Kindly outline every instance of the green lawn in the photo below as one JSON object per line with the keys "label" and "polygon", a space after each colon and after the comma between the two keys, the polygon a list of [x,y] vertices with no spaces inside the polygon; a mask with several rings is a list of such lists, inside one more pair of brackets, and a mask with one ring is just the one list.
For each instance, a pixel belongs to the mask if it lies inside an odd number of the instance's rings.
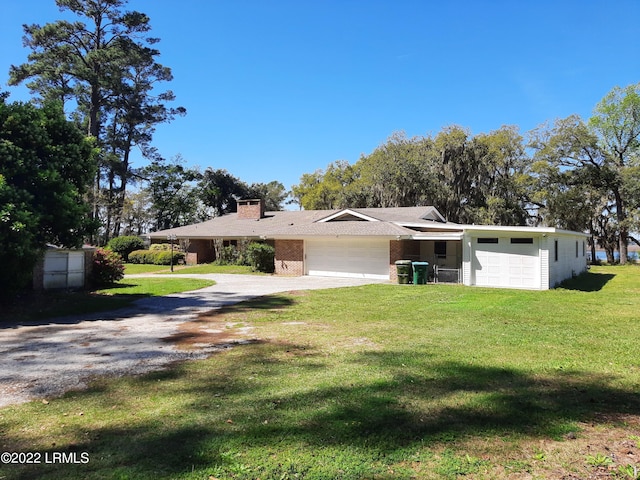
{"label": "green lawn", "polygon": [[[183,265],[178,265],[174,266],[174,273],[181,274],[208,274],[212,273],[266,275],[259,272],[253,272],[249,266],[229,265],[219,265],[211,263],[209,264],[191,265],[187,266]],[[143,264],[125,264],[125,274],[159,273],[164,274],[171,274],[170,266],[151,265]]]}
{"label": "green lawn", "polygon": [[205,339],[213,330],[251,340],[201,361],[185,362],[146,376],[97,380],[90,390],[0,410],[0,451],[88,452],[90,463],[74,465],[0,466],[0,478],[37,478],[234,479],[453,479],[634,478],[634,468],[640,468],[640,269],[636,267],[594,267],[591,272],[559,289],[542,292],[474,288],[448,285],[407,286],[379,285],[275,295],[225,309],[191,324],[190,336],[199,329]]}
{"label": "green lawn", "polygon": [[[145,264],[139,264],[125,263],[125,274],[135,274],[156,273],[170,271],[170,266],[159,265]],[[178,269],[177,265],[174,269]]]}

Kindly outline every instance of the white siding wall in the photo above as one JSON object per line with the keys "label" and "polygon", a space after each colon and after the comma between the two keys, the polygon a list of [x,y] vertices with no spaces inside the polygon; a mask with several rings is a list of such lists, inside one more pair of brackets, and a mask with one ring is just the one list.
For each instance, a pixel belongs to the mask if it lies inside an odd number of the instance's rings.
{"label": "white siding wall", "polygon": [[550,274],[549,267],[549,236],[542,236],[540,239],[540,287],[542,290],[546,290],[550,288],[549,275]]}
{"label": "white siding wall", "polygon": [[468,234],[464,234],[462,241],[462,283],[469,286],[472,285],[472,271],[471,252],[472,238]]}
{"label": "white siding wall", "polygon": [[[587,257],[586,238],[582,236],[572,235],[555,235],[548,237],[549,277],[549,287],[552,288],[556,286],[564,280],[572,277],[572,275],[577,275],[585,271],[587,266]],[[556,259],[556,241],[558,250]],[[577,244],[577,257],[576,254],[576,242]]]}

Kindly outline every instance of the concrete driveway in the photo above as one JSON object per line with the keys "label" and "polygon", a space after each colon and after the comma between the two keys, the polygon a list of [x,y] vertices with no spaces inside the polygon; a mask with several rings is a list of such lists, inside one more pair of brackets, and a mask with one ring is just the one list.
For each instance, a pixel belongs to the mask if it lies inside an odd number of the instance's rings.
{"label": "concrete driveway", "polygon": [[173,277],[201,278],[214,280],[216,285],[196,291],[139,300],[134,305],[121,310],[29,323],[0,323],[0,357],[4,360],[0,374],[0,407],[32,400],[58,396],[68,390],[84,388],[93,376],[137,374],[160,368],[175,360],[205,358],[211,351],[185,351],[161,340],[176,333],[180,324],[194,318],[198,314],[255,297],[289,291],[347,287],[382,282],[374,280],[321,277],[286,277],[216,274],[201,275],[174,275]]}

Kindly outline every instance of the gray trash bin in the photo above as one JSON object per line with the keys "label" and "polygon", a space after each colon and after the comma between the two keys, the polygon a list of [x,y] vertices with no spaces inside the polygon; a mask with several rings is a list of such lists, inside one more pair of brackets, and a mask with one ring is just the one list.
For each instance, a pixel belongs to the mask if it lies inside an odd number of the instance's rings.
{"label": "gray trash bin", "polygon": [[395,262],[397,273],[397,278],[398,284],[410,284],[412,280],[412,262],[409,260],[399,260]]}

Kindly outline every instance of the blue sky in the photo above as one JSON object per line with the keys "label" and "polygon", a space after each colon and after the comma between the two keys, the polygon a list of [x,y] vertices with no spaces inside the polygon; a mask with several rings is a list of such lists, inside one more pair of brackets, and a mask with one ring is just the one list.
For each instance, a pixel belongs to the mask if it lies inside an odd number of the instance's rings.
{"label": "blue sky", "polygon": [[[470,129],[473,134],[488,132],[504,125],[518,125],[523,134],[547,121],[575,114],[588,118],[597,102],[616,85],[625,86],[640,81],[640,0],[511,0],[439,1],[389,0],[261,0],[130,0],[128,8],[149,14],[154,35],[160,38],[161,63],[172,68],[175,80],[167,85],[177,96],[176,105],[185,106],[189,114],[157,129],[154,143],[167,159],[180,153],[191,166],[223,168],[248,183],[279,180],[288,188],[302,176],[339,159],[355,163],[361,155],[370,153],[395,131],[403,130],[410,136],[438,133],[444,126],[456,124]],[[24,63],[29,52],[22,48],[22,23],[47,23],[61,17],[54,0],[4,1],[0,24],[0,89],[11,92],[10,100],[28,100],[26,88],[6,87],[9,65]],[[137,157],[135,167],[146,164]]]}

